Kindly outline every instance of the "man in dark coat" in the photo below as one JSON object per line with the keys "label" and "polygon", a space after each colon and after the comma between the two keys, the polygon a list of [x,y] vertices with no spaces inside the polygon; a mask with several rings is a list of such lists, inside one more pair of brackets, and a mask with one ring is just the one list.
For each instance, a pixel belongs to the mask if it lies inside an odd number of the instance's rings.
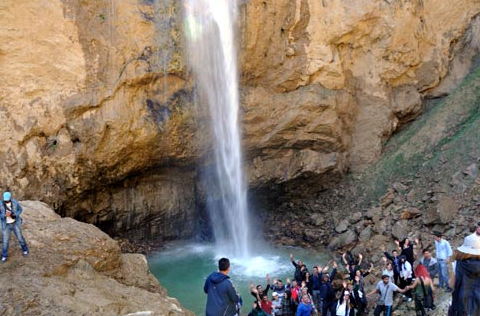
{"label": "man in dark coat", "polygon": [[219,272],[214,272],[208,276],[205,282],[204,291],[207,295],[206,316],[234,316],[237,312],[237,308],[240,298],[230,280],[228,275],[230,268],[230,261],[226,258],[221,258],[218,263]]}
{"label": "man in dark coat", "polygon": [[336,263],[334,262],[335,267],[332,271],[331,276],[327,273],[322,274],[323,280],[320,289],[320,294],[322,305],[322,315],[327,315],[328,311],[330,311],[331,315],[335,315],[335,307],[336,299],[335,292],[332,285],[333,278],[334,278],[337,270],[336,267]]}

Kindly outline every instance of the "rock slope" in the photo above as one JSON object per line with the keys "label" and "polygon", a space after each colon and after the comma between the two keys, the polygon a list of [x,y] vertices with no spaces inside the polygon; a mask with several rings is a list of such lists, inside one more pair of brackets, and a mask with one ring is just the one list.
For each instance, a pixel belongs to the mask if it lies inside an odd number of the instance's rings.
{"label": "rock slope", "polygon": [[43,315],[66,316],[85,315],[96,316],[143,315],[147,316],[184,315],[194,315],[182,307],[175,299],[168,297],[166,291],[149,271],[145,256],[137,254],[122,254],[117,243],[93,225],[81,223],[69,218],[61,218],[45,204],[37,201],[21,201],[24,221],[24,235],[29,245],[31,252],[28,257],[23,257],[16,241],[12,236],[8,261],[0,266],[2,277],[0,284],[0,315],[37,316]]}

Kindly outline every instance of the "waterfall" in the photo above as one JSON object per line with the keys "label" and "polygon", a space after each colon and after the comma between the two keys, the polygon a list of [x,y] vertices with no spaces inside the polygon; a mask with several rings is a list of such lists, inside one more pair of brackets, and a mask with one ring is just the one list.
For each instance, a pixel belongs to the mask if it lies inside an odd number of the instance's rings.
{"label": "waterfall", "polygon": [[249,258],[249,226],[246,190],[243,178],[240,133],[238,125],[239,97],[237,67],[237,58],[235,44],[235,27],[237,12],[237,4],[235,0],[184,0],[185,20],[185,31],[189,60],[193,70],[200,99],[208,103],[211,121],[218,187],[219,192],[210,192],[211,199],[222,199],[217,203],[210,203],[209,209],[216,242],[223,247],[218,250],[230,256],[243,259]]}

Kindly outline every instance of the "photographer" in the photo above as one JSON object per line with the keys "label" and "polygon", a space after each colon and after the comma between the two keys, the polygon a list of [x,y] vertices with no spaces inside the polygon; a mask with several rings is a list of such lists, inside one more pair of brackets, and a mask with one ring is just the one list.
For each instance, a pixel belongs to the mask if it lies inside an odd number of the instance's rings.
{"label": "photographer", "polygon": [[8,256],[9,242],[11,232],[12,230],[21,246],[24,256],[28,255],[29,252],[28,247],[22,234],[22,220],[20,216],[22,209],[20,205],[17,200],[11,198],[11,193],[7,191],[3,193],[3,200],[0,204],[0,217],[2,228],[2,255],[1,262],[5,262]]}
{"label": "photographer", "polygon": [[402,289],[398,288],[395,284],[391,282],[389,275],[382,275],[382,280],[378,282],[377,287],[369,293],[367,295],[367,298],[376,293],[380,294],[380,300],[378,301],[373,313],[375,316],[379,316],[383,311],[384,316],[388,316],[392,314],[393,296],[393,292],[396,291],[403,293],[405,293],[407,289]]}

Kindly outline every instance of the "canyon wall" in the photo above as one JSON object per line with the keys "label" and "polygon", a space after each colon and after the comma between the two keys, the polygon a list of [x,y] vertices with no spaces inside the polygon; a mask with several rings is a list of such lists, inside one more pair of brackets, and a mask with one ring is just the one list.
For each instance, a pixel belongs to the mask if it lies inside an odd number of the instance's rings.
{"label": "canyon wall", "polygon": [[[39,199],[52,205],[58,212],[93,223],[112,233],[140,239],[190,238],[204,221],[203,213],[205,182],[201,180],[203,167],[211,164],[209,121],[204,104],[194,104],[195,90],[183,52],[181,3],[173,0],[85,1],[57,0],[41,5],[31,0],[22,1],[4,0],[0,5],[0,104],[0,184],[20,198]],[[329,187],[348,170],[360,172],[380,156],[383,144],[397,128],[422,112],[422,99],[445,95],[469,72],[473,57],[479,51],[480,25],[478,1],[388,0],[354,1],[348,0],[250,0],[240,6],[239,33],[243,140],[250,187],[255,188],[293,184],[304,181],[314,188]]]}

